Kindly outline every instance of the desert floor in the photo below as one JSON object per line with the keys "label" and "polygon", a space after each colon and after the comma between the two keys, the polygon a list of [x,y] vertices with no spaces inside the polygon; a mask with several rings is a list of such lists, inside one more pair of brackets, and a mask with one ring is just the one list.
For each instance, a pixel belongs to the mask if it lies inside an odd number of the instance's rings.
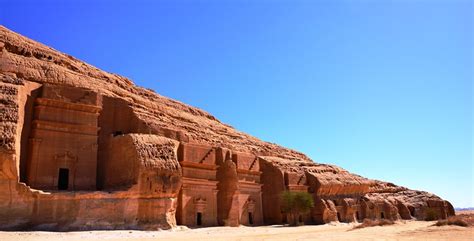
{"label": "desert floor", "polygon": [[448,240],[452,241],[469,240],[474,240],[474,227],[465,228],[465,227],[452,226],[436,227],[433,222],[407,221],[409,222],[401,222],[391,226],[377,227],[372,227],[354,230],[351,230],[355,224],[331,224],[312,226],[290,227],[274,226],[252,227],[240,227],[236,228],[226,227],[218,227],[194,229],[190,229],[183,227],[179,227],[173,230],[163,231],[137,231],[133,230],[123,231],[99,231],[65,232],[0,232],[0,241],[15,241],[20,240],[25,241],[48,240],[46,241],[66,240],[75,241],[84,240],[118,241],[181,240],[210,240],[214,241],[221,240]]}

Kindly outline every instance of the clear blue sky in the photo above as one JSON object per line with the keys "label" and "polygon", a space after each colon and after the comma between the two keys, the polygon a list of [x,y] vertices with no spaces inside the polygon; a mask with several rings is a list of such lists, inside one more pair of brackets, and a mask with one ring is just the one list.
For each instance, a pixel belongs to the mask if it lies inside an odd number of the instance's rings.
{"label": "clear blue sky", "polygon": [[427,190],[451,201],[458,207],[474,206],[473,185],[473,6],[471,1],[452,0],[414,1],[288,1],[158,1],[103,2],[87,1],[0,1],[0,24],[31,38],[77,57],[102,69],[129,77],[139,85],[154,89],[161,94],[209,111],[222,121],[257,137],[304,152],[317,162],[332,163],[369,178],[379,179],[416,189]]}

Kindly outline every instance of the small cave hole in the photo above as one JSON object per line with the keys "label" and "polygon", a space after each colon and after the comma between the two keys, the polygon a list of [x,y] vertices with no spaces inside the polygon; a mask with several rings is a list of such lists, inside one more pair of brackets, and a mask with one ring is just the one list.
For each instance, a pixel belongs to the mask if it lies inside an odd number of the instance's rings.
{"label": "small cave hole", "polygon": [[113,135],[114,137],[123,135],[123,132],[121,131],[116,131],[112,133],[114,134]]}

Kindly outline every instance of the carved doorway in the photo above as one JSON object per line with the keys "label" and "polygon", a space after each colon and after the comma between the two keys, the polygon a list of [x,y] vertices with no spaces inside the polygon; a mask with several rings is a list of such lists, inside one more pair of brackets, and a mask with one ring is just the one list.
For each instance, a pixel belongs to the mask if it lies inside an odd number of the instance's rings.
{"label": "carved doorway", "polygon": [[196,222],[197,226],[201,226],[202,224],[202,213],[201,212],[197,212],[197,218]]}
{"label": "carved doorway", "polygon": [[69,169],[65,168],[59,168],[58,181],[58,190],[68,190],[69,184]]}
{"label": "carved doorway", "polygon": [[75,190],[75,178],[76,170],[77,156],[73,154],[68,151],[60,154],[55,155],[56,166],[57,170],[59,170],[58,174],[53,181],[52,185],[57,185],[57,190]]}

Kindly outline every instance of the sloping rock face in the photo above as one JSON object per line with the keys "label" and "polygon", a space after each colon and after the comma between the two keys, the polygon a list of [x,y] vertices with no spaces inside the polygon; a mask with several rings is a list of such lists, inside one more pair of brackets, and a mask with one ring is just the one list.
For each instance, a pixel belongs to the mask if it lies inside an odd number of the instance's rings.
{"label": "sloping rock face", "polygon": [[312,194],[316,204],[312,211],[300,219],[308,223],[351,222],[367,218],[410,219],[423,219],[433,216],[441,218],[455,214],[451,204],[434,195],[358,176],[336,166],[315,163],[303,154],[250,136],[222,123],[206,112],[159,95],[150,90],[135,86],[129,79],[108,73],[13,32],[0,25],[0,229],[82,230],[87,229],[166,229],[181,224],[190,226],[239,225],[259,225],[285,222],[286,215],[280,211],[279,194],[285,190],[307,192]]}

